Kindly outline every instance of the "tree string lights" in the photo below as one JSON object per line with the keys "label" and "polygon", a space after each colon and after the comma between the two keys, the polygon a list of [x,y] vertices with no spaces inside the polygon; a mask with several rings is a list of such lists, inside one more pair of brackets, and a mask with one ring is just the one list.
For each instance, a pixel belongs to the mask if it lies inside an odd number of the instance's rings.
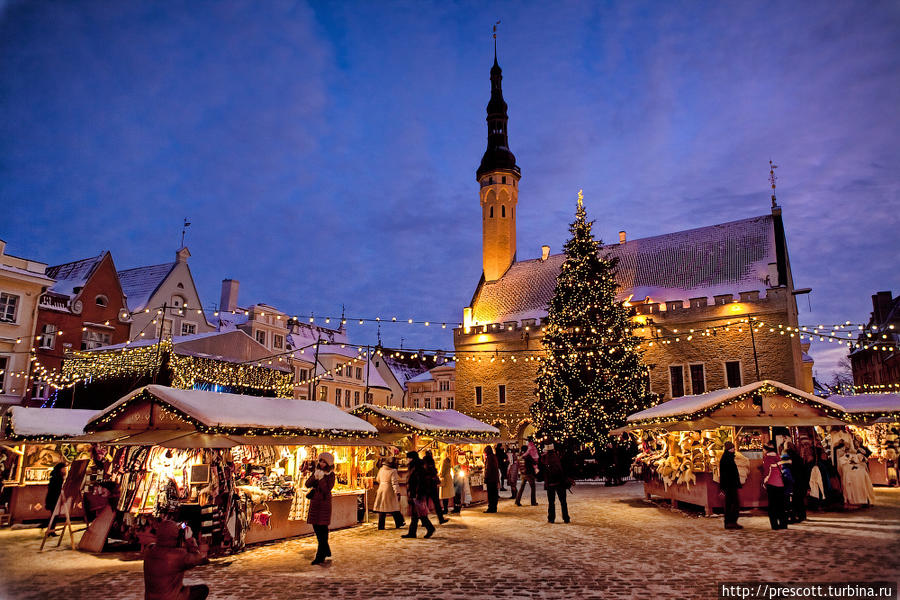
{"label": "tree string lights", "polygon": [[614,276],[617,261],[600,255],[601,244],[592,234],[593,222],[587,221],[581,192],[579,192],[575,221],[569,227],[572,236],[564,246],[565,259],[558,277],[555,292],[550,302],[542,344],[546,352],[539,362],[536,382],[538,399],[531,408],[535,426],[541,435],[561,441],[591,442],[604,441],[611,430],[623,424],[627,416],[650,405],[655,400],[650,391],[648,370],[642,362],[639,339],[631,333],[629,310],[616,299],[618,288]]}

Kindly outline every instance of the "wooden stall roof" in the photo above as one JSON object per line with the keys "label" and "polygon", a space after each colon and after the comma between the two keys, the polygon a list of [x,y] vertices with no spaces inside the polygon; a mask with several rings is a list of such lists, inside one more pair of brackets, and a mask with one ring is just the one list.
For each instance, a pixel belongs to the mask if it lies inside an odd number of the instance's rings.
{"label": "wooden stall roof", "polygon": [[350,412],[375,424],[382,439],[393,441],[406,435],[415,434],[433,438],[444,443],[495,443],[500,441],[500,432],[497,428],[452,409],[401,409],[365,404]]}
{"label": "wooden stall roof", "polygon": [[12,441],[37,441],[60,440],[83,433],[84,426],[93,417],[97,415],[99,411],[76,409],[50,408],[36,408],[17,406],[12,406],[4,417],[5,425],[0,429],[3,438]]}

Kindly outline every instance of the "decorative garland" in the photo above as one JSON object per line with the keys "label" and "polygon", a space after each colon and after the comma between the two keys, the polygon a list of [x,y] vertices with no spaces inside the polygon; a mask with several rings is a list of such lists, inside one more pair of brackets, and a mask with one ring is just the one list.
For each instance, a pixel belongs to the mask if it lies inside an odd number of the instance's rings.
{"label": "decorative garland", "polygon": [[[383,414],[369,406],[364,405],[353,410],[349,413],[358,416],[365,414],[371,415],[385,420],[400,428],[406,433],[415,434],[431,437],[472,438],[486,441],[496,439],[498,434],[491,432],[463,430],[436,430],[419,428],[397,420],[391,416]],[[390,411],[407,412],[421,412],[422,409],[405,409],[391,407]]]}

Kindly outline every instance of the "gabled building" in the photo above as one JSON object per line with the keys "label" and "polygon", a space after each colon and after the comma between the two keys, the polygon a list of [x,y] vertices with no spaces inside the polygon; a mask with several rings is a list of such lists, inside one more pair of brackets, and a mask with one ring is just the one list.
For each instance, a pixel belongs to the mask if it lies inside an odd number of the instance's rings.
{"label": "gabled building", "polygon": [[455,409],[455,362],[447,362],[412,378],[407,381],[407,403],[409,408],[436,409]]}
{"label": "gabled building", "polygon": [[5,253],[6,242],[0,239],[0,413],[9,405],[21,403],[28,390],[31,373],[30,349],[34,347],[39,298],[54,281],[45,275],[46,263],[16,257]]}
{"label": "gabled building", "polygon": [[873,310],[867,323],[856,339],[856,343],[849,353],[854,383],[857,393],[874,392],[900,391],[900,334],[900,296],[894,298],[891,291],[881,291],[872,296]]}
{"label": "gabled building", "polygon": [[133,341],[142,338],[168,338],[215,331],[215,327],[207,321],[188,263],[190,253],[186,246],[176,252],[175,262],[127,269],[118,272],[120,283],[125,294],[131,318],[130,336]]}
{"label": "gabled building", "polygon": [[[807,391],[812,391],[811,361],[805,361],[798,336],[786,328],[798,327],[796,293],[791,272],[781,208],[776,204],[773,187],[771,213],[632,241],[621,231],[618,244],[606,244],[602,252],[618,261],[619,300],[634,309],[634,331],[647,341],[642,346],[653,392],[666,399],[768,379],[778,380]],[[542,329],[565,254],[550,254],[550,246],[543,246],[539,258],[522,259],[516,240],[517,204],[522,173],[509,146],[507,131],[507,105],[502,96],[502,73],[496,58],[490,72],[491,96],[487,107],[488,145],[477,171],[483,237],[483,273],[469,305],[463,308],[463,326],[455,330],[457,409],[500,428],[504,438],[521,437],[531,421],[530,408],[536,398],[537,359],[542,355]],[[753,336],[746,321],[754,318]]]}
{"label": "gabled building", "polygon": [[36,331],[35,370],[29,397],[32,403],[49,401],[55,392],[55,383],[61,372],[62,360],[67,350],[89,350],[102,346],[123,343],[129,339],[130,323],[125,299],[111,254],[107,251],[96,256],[47,268],[46,275],[54,280],[53,284],[40,298]]}
{"label": "gabled building", "polygon": [[375,368],[391,390],[390,406],[398,406],[402,408],[411,407],[408,396],[407,384],[410,379],[427,372],[429,368],[435,366],[434,360],[442,362],[444,357],[438,356],[433,359],[430,365],[428,361],[429,357],[417,352],[412,354],[401,352],[393,352],[387,349],[378,348],[372,358]]}

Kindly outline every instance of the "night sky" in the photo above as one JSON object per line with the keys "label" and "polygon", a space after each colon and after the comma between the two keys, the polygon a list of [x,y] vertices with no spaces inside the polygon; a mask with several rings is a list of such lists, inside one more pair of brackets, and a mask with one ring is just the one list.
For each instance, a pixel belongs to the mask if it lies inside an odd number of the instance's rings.
{"label": "night sky", "polygon": [[[482,3],[102,2],[0,1],[0,234],[11,254],[55,264],[111,251],[118,268],[173,261],[185,216],[193,223],[187,234],[192,268],[204,305],[217,303],[222,278],[240,279],[240,305],[264,301],[292,314],[338,315],[343,304],[350,315],[459,321],[481,273],[481,228],[475,172],[485,146],[492,24],[501,18],[499,46],[511,144],[523,172],[518,213],[518,257],[538,257],[543,243],[560,252],[580,187],[597,234],[612,242],[623,228],[631,239],[765,214],[769,211],[768,159],[775,160],[795,285],[814,289],[809,299],[800,296],[801,324],[865,321],[876,290],[900,291],[897,258],[900,247],[900,5],[895,2],[683,2]],[[449,330],[387,324],[381,331],[387,344],[453,348]],[[816,342],[812,349],[822,376],[846,347]],[[350,328],[356,343],[375,342],[373,325]]]}

